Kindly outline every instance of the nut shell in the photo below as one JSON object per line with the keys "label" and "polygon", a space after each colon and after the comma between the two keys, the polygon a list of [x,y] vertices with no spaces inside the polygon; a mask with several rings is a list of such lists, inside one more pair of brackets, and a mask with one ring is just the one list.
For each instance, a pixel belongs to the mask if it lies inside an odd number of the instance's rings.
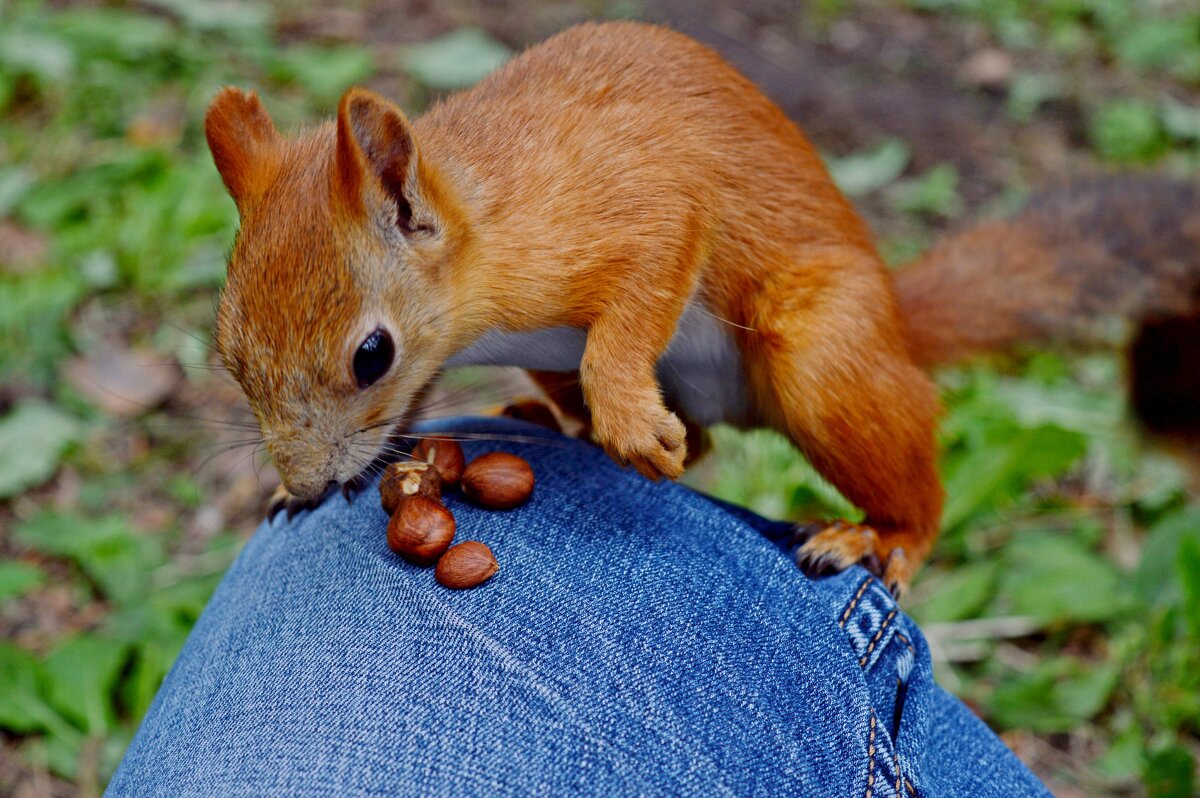
{"label": "nut shell", "polygon": [[435,579],[445,587],[453,589],[465,589],[474,587],[490,579],[500,568],[489,547],[479,541],[467,541],[451,547],[438,561],[435,571]]}
{"label": "nut shell", "polygon": [[523,458],[504,452],[493,452],[480,456],[468,464],[462,476],[461,485],[464,495],[481,505],[493,509],[510,509],[527,501],[531,495],[534,487],[534,476],[531,466]]}
{"label": "nut shell", "polygon": [[460,480],[465,467],[465,457],[461,447],[456,441],[444,437],[436,436],[421,440],[413,450],[413,456],[417,459],[432,463],[438,470],[443,485],[456,485]]}
{"label": "nut shell", "polygon": [[389,516],[394,514],[404,499],[418,493],[432,499],[441,499],[441,480],[438,471],[425,462],[416,460],[392,463],[385,470],[379,486],[382,507]]}
{"label": "nut shell", "polygon": [[415,564],[426,566],[434,564],[450,545],[455,534],[456,524],[453,514],[439,501],[417,494],[403,500],[388,524],[387,539],[389,547],[403,558]]}

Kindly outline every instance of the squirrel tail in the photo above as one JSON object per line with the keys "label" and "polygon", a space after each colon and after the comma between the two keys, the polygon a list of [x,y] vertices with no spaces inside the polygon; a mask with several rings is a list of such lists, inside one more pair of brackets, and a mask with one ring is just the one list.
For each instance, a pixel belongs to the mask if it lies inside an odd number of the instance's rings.
{"label": "squirrel tail", "polygon": [[1082,344],[1112,341],[1114,331],[1128,336],[1130,324],[1141,332],[1170,320],[1190,318],[1193,329],[1200,312],[1200,186],[1152,174],[1098,176],[1037,194],[1023,211],[1011,219],[985,222],[948,237],[924,255],[895,273],[896,291],[914,359],[926,368],[947,364],[975,354],[1007,349],[1019,344],[1053,341]]}

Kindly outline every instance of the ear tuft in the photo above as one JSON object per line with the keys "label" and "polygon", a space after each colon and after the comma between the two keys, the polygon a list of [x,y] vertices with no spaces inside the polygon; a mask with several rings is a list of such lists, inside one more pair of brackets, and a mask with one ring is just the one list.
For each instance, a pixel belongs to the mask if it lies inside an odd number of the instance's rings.
{"label": "ear tuft", "polygon": [[352,88],[344,94],[339,104],[337,127],[337,177],[345,197],[356,207],[362,207],[364,190],[371,181],[396,205],[398,226],[405,232],[412,232],[411,181],[416,150],[409,122],[399,108],[381,96],[362,88]]}
{"label": "ear tuft", "polygon": [[205,135],[216,166],[230,194],[242,211],[257,198],[263,189],[260,179],[264,162],[271,158],[276,150],[280,136],[256,93],[243,91],[234,87],[224,87],[210,103],[205,120]]}

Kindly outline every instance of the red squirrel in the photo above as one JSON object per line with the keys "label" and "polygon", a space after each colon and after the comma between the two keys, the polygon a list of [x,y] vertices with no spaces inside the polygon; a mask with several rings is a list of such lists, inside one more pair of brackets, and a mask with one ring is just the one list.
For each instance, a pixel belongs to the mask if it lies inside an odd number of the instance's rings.
{"label": "red squirrel", "polygon": [[[335,120],[291,139],[280,135],[256,95],[227,87],[212,101],[204,128],[216,164],[242,219],[217,315],[217,351],[247,395],[287,492],[309,502],[361,474],[400,429],[421,390],[447,365],[486,363],[528,367],[552,390],[578,381],[576,411],[588,413],[593,437],[614,458],[651,478],[680,476],[687,452],[684,423],[772,427],[790,438],[819,472],[865,513],[865,522],[811,526],[799,560],[812,571],[866,563],[895,590],[905,587],[937,537],[943,494],[936,467],[938,398],[922,367],[1045,332],[1035,328],[1040,310],[1079,317],[1094,268],[1062,258],[1053,232],[1019,220],[970,231],[896,276],[883,264],[867,226],[832,181],[819,156],[798,127],[756,87],[708,47],[665,28],[624,22],[575,26],[522,53],[470,90],[450,96],[412,122],[390,100],[356,87],[342,96]],[[1194,258],[1165,297],[1197,283]],[[1149,271],[1140,283],[1165,284]]]}

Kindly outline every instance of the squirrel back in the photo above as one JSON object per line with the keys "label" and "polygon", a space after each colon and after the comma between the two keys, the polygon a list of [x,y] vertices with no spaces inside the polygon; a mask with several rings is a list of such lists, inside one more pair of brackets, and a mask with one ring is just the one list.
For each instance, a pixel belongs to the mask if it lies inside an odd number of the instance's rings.
{"label": "squirrel back", "polygon": [[1156,175],[1125,174],[1090,178],[1037,194],[1020,214],[1010,219],[986,222],[949,236],[895,275],[896,294],[908,328],[913,357],[927,367],[948,363],[976,353],[1005,349],[1017,344],[1052,340],[1083,343],[1111,334],[1114,319],[1140,323],[1187,315],[1200,309],[1200,187]]}

